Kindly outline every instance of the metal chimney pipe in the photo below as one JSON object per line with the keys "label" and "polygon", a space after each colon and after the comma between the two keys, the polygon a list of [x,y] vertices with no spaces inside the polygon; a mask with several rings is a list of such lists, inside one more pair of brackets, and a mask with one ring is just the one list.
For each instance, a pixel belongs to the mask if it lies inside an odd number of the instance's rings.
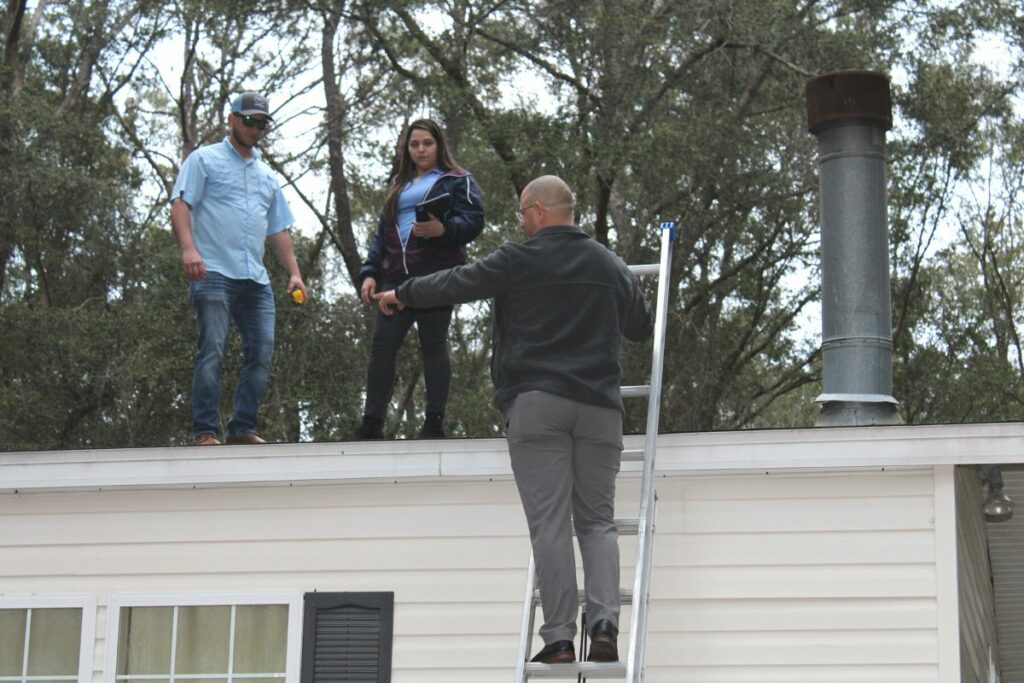
{"label": "metal chimney pipe", "polygon": [[885,134],[892,126],[890,86],[887,77],[874,72],[852,71],[824,75],[807,82],[806,95],[809,130],[817,136],[819,153],[822,295],[822,315],[823,393],[816,399],[821,405],[817,426],[842,426],[892,424],[900,423],[896,400],[892,395],[892,343],[887,224],[886,161]]}

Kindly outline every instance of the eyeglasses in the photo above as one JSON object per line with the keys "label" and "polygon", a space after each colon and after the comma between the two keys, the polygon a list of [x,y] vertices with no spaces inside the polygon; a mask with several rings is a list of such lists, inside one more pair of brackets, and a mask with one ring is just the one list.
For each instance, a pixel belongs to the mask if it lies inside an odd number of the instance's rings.
{"label": "eyeglasses", "polygon": [[270,121],[267,119],[258,119],[251,115],[243,115],[240,117],[244,126],[248,128],[252,128],[254,127],[261,131],[267,129],[270,125]]}
{"label": "eyeglasses", "polygon": [[525,213],[531,209],[540,206],[549,212],[553,209],[564,208],[569,208],[574,210],[575,206],[575,195],[574,195],[571,203],[547,205],[536,201],[525,207],[520,207],[516,210],[515,214],[519,222],[523,221],[525,217]]}
{"label": "eyeglasses", "polygon": [[526,212],[537,205],[537,202],[525,207],[520,207],[516,209],[515,214],[519,222],[523,222]]}

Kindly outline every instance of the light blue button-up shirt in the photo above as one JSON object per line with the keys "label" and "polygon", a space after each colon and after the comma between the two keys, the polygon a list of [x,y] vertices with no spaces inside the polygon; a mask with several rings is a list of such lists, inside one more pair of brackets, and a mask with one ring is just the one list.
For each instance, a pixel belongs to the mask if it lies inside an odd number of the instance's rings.
{"label": "light blue button-up shirt", "polygon": [[269,284],[269,277],[263,263],[266,238],[290,226],[294,219],[276,176],[267,164],[258,159],[258,151],[254,147],[252,159],[243,159],[226,138],[220,143],[207,145],[192,152],[185,160],[171,194],[172,199],[181,198],[191,207],[193,241],[208,270],[233,279],[250,279],[263,284]]}

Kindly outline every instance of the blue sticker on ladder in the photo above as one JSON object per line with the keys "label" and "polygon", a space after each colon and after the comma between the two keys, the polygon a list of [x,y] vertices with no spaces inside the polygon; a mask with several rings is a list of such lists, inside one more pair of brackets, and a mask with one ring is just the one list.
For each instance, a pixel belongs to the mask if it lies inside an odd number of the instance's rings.
{"label": "blue sticker on ladder", "polygon": [[670,241],[674,241],[677,233],[675,221],[668,221],[664,222],[661,222],[659,226],[660,230],[670,230]]}

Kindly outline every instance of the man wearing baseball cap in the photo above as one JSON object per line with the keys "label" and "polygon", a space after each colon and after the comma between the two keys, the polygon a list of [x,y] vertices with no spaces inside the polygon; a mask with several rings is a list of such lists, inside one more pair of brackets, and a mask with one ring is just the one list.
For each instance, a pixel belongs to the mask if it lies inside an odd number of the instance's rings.
{"label": "man wearing baseball cap", "polygon": [[309,300],[287,229],[294,220],[275,173],[260,159],[257,147],[272,123],[267,97],[255,92],[243,92],[233,99],[228,120],[228,135],[223,141],[196,149],[185,159],[171,194],[171,224],[181,251],[184,273],[189,282],[189,300],[196,314],[199,335],[194,367],[192,397],[192,426],[195,445],[220,444],[219,386],[231,320],[241,335],[243,360],[234,397],[233,415],[227,424],[226,442],[230,444],[256,444],[266,442],[256,434],[257,413],[270,370],[274,342],[275,304],[268,274],[263,264],[264,245],[268,243],[289,276],[287,292],[301,291],[295,301]]}

